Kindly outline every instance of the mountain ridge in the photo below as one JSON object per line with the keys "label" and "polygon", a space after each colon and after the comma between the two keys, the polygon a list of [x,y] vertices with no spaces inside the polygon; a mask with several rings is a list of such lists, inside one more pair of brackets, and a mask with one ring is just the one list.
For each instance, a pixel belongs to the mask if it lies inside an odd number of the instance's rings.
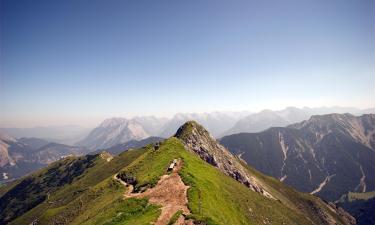
{"label": "mountain ridge", "polygon": [[260,132],[265,130],[271,127],[284,127],[291,124],[301,122],[308,119],[314,115],[321,115],[335,113],[351,113],[357,115],[365,114],[372,111],[372,109],[364,110],[360,110],[355,108],[347,107],[331,107],[311,108],[305,107],[301,108],[293,107],[288,107],[281,110],[276,111],[268,110],[263,110],[257,113],[251,114],[244,118],[238,121],[233,127],[229,129],[220,136],[224,136],[237,133],[247,133]]}
{"label": "mountain ridge", "polygon": [[138,140],[153,136],[168,138],[174,135],[175,131],[187,121],[194,120],[201,124],[216,138],[235,133],[246,132],[256,132],[264,130],[273,126],[278,126],[282,127],[308,119],[312,115],[318,115],[336,112],[350,112],[358,114],[370,111],[373,109],[361,110],[355,108],[345,107],[332,107],[310,108],[306,107],[302,108],[292,107],[288,107],[284,109],[275,111],[269,110],[263,110],[257,113],[251,113],[247,111],[234,112],[218,111],[207,113],[177,113],[172,118],[168,118],[152,116],[138,116],[130,118],[115,117],[105,119],[86,136],[74,144],[80,146],[85,146],[93,150],[106,148],[132,140]]}
{"label": "mountain ridge", "polygon": [[[24,196],[22,201],[14,201],[12,207],[0,204],[1,211],[7,213],[0,218],[1,223],[8,217],[11,224],[27,224],[34,222],[41,224],[57,223],[62,224],[101,224],[106,222],[110,224],[147,224],[158,219],[161,211],[158,206],[148,203],[148,199],[129,198],[123,197],[128,191],[126,187],[113,177],[120,173],[122,178],[133,182],[135,191],[147,191],[158,185],[162,177],[169,176],[168,169],[171,163],[178,159],[182,162],[182,168],[178,173],[185,185],[189,187],[187,191],[187,204],[190,214],[176,214],[188,220],[192,220],[199,224],[298,224],[333,224],[355,224],[355,220],[344,211],[311,195],[300,193],[272,178],[263,175],[246,165],[233,156],[230,158],[236,168],[237,162],[241,163],[243,172],[249,174],[257,180],[259,186],[276,198],[269,198],[238,181],[219,166],[229,153],[216,148],[215,144],[207,142],[216,142],[208,132],[199,125],[193,123],[193,129],[182,129],[183,132],[176,132],[176,137],[172,137],[159,144],[146,146],[140,149],[126,151],[112,158],[97,156],[71,157],[55,162],[49,167],[13,183],[4,190],[0,187],[0,202],[4,202],[5,198],[20,199],[19,195]],[[83,168],[84,172],[75,173],[65,186],[54,187],[64,180],[64,176],[51,176],[55,170],[63,174],[70,174],[70,171],[82,171],[78,168]],[[217,166],[210,164],[194,151],[194,147],[203,149],[214,158]],[[25,201],[30,201],[30,198],[42,199],[31,208],[26,208]],[[15,207],[21,210],[16,216],[12,214]],[[94,163],[87,163],[87,157],[92,157]],[[30,187],[40,187],[39,193]],[[33,185],[21,185],[26,181]],[[69,166],[73,163],[80,166]],[[49,182],[42,182],[48,178]]]}

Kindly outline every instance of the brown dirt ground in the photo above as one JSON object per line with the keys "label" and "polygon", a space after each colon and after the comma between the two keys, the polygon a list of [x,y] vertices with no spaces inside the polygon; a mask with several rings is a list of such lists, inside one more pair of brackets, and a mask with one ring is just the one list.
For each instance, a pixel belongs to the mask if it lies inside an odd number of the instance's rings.
{"label": "brown dirt ground", "polygon": [[[132,185],[125,185],[128,187],[126,192],[124,194],[125,198],[142,198],[146,197],[149,198],[149,202],[153,204],[161,205],[161,213],[159,217],[155,223],[155,225],[165,225],[169,222],[172,217],[178,210],[182,210],[184,215],[191,214],[187,206],[188,201],[187,198],[187,189],[190,188],[183,183],[181,178],[178,173],[182,166],[182,161],[178,160],[177,164],[170,175],[163,175],[160,179],[155,187],[148,189],[142,193],[131,193],[133,189]],[[190,220],[185,221],[187,220],[181,215],[174,225],[189,225],[194,223]],[[119,181],[124,184],[124,182]]]}
{"label": "brown dirt ground", "polygon": [[191,220],[185,220],[184,216],[182,214],[174,224],[175,225],[194,225],[193,221]]}

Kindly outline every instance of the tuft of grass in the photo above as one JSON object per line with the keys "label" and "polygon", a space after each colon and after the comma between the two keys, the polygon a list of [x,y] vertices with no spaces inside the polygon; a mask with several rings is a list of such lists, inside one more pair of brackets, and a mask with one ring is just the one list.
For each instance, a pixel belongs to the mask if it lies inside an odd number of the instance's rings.
{"label": "tuft of grass", "polygon": [[161,211],[159,206],[149,204],[147,199],[137,199],[133,198],[127,199],[119,198],[110,204],[100,209],[100,211],[91,219],[86,220],[82,223],[73,223],[76,224],[85,224],[90,225],[92,224],[99,225],[134,224],[144,225],[149,224],[157,219]]}
{"label": "tuft of grass", "polygon": [[178,210],[172,217],[168,223],[167,225],[173,225],[178,219],[182,214],[183,212],[182,210]]}

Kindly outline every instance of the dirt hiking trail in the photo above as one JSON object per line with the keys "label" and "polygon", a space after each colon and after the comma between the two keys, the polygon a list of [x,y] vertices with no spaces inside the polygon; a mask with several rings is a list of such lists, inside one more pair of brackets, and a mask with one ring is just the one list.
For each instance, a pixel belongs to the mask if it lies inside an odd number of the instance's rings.
{"label": "dirt hiking trail", "polygon": [[[181,178],[178,173],[182,166],[182,160],[178,160],[171,173],[161,176],[158,182],[155,187],[147,189],[145,192],[139,193],[131,193],[134,189],[132,185],[128,185],[123,181],[115,176],[114,178],[120,182],[127,187],[123,197],[128,198],[142,198],[147,197],[150,203],[162,206],[161,207],[161,213],[159,217],[155,223],[155,225],[166,225],[177,211],[182,210],[183,214],[187,215],[191,213],[187,207],[188,200],[187,199],[187,190],[189,187],[184,184]],[[185,218],[182,214],[174,224],[177,225],[193,225],[193,220],[185,220]]]}

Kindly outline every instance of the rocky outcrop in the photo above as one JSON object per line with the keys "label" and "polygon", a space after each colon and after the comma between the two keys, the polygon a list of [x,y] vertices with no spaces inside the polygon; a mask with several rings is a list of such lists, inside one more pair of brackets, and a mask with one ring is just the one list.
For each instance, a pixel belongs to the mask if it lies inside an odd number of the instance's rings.
{"label": "rocky outcrop", "polygon": [[189,121],[182,125],[178,130],[174,136],[182,141],[186,149],[195,153],[202,159],[214,166],[224,173],[250,188],[250,189],[263,195],[270,198],[274,198],[271,194],[266,191],[253,176],[251,176],[245,168],[241,164],[237,158],[235,157],[214,139],[205,128],[194,121]]}

